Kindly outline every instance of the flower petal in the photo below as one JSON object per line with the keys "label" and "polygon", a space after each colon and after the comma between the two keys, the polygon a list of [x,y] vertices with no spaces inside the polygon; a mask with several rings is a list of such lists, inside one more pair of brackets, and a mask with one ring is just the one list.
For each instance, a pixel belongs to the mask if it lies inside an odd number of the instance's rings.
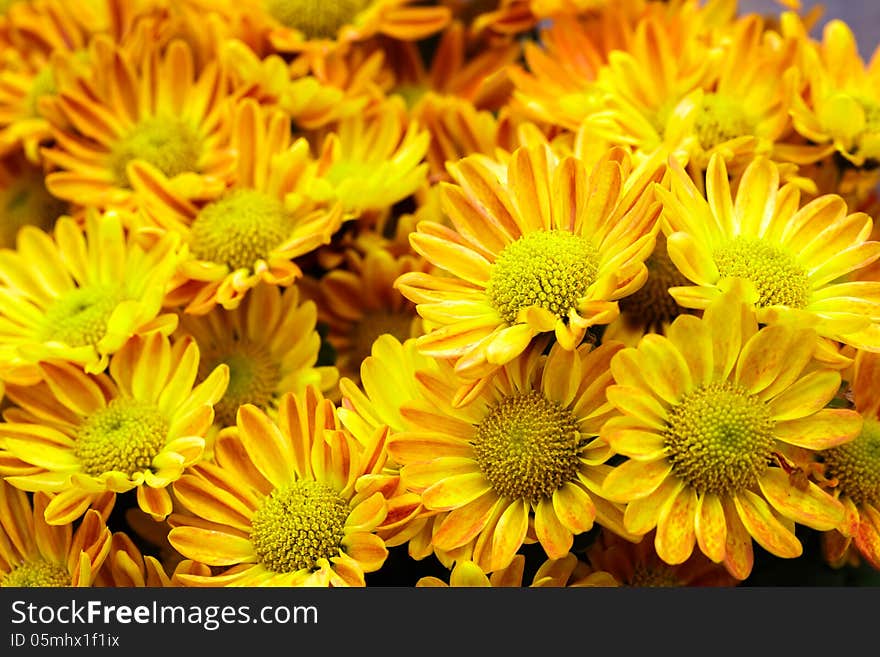
{"label": "flower petal", "polygon": [[696,510],[695,529],[696,539],[701,551],[715,563],[720,563],[724,558],[726,553],[727,529],[722,502],[716,493],[706,493],[699,497]]}
{"label": "flower petal", "polygon": [[842,503],[813,483],[808,481],[805,489],[793,485],[787,473],[779,468],[769,468],[758,481],[759,486],[767,501],[782,515],[804,525],[820,531],[843,528],[845,513]]}
{"label": "flower petal", "polygon": [[748,532],[758,544],[771,553],[782,558],[795,558],[800,556],[803,551],[802,545],[793,533],[788,530],[772,513],[767,503],[757,495],[748,490],[744,490],[734,495],[734,502],[738,515]]}
{"label": "flower petal", "polygon": [[610,500],[625,503],[651,494],[664,480],[672,470],[672,464],[665,459],[645,462],[641,461],[629,460],[615,467],[604,480],[602,488],[602,495]]}
{"label": "flower petal", "polygon": [[475,500],[492,489],[492,485],[481,471],[448,477],[436,483],[423,492],[422,499],[426,508],[439,511],[447,511],[461,507]]}
{"label": "flower petal", "polygon": [[573,545],[573,533],[564,526],[557,517],[551,499],[541,498],[535,511],[535,534],[550,560],[561,558],[567,554]]}
{"label": "flower petal", "polygon": [[655,544],[657,555],[667,563],[673,565],[683,563],[691,556],[695,542],[695,516],[697,508],[697,497],[695,491],[691,488],[686,486],[680,490],[678,494],[666,502],[661,509],[658,520]]}
{"label": "flower petal", "polygon": [[779,422],[774,426],[774,435],[779,439],[790,444],[816,451],[832,448],[845,443],[858,436],[862,428],[863,420],[860,414],[852,410],[825,408],[814,414],[807,417]]}
{"label": "flower petal", "polygon": [[238,536],[217,531],[188,526],[174,527],[169,533],[168,539],[172,546],[187,558],[212,566],[224,566],[245,563],[255,563],[258,558],[249,539]]}

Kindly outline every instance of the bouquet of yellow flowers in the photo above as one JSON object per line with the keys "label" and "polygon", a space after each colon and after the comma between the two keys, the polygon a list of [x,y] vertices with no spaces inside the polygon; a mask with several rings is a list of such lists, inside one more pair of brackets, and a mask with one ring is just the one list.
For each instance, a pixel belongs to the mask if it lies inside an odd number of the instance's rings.
{"label": "bouquet of yellow flowers", "polygon": [[880,582],[880,241],[873,219],[880,211],[880,54],[866,60],[848,23],[790,1],[758,14],[721,0],[0,0],[0,586],[199,587],[505,586],[509,587],[722,586],[815,583],[862,585]]}

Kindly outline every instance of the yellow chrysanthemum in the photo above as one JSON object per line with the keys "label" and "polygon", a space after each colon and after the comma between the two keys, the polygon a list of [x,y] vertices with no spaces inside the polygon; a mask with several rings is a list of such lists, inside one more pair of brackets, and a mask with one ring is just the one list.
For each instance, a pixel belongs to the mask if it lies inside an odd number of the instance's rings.
{"label": "yellow chrysanthemum", "polygon": [[607,475],[600,493],[609,499],[627,504],[623,525],[632,534],[646,534],[656,528],[654,546],[660,559],[671,565],[685,563],[695,546],[715,563],[722,563],[734,577],[745,580],[753,566],[752,538],[776,557],[793,558],[802,555],[802,546],[795,534],[796,522],[821,531],[840,527],[844,519],[844,506],[814,483],[792,480],[782,465],[787,444],[815,451],[832,448],[852,440],[861,429],[861,417],[853,410],[825,408],[840,388],[841,374],[814,359],[818,339],[814,330],[789,324],[759,328],[753,303],[757,298],[746,285],[737,284],[707,307],[701,319],[687,314],[676,318],[664,336],[646,334],[637,347],[621,350],[610,362],[615,384],[607,388],[608,399],[620,414],[604,423],[600,436],[617,453],[628,458]]}
{"label": "yellow chrysanthemum", "polygon": [[648,272],[643,262],[653,250],[659,209],[650,188],[666,169],[655,157],[634,168],[624,150],[608,150],[589,173],[577,157],[559,158],[545,145],[517,148],[506,166],[472,155],[449,167],[457,184],[442,184],[444,210],[455,228],[424,220],[410,238],[413,248],[449,276],[409,272],[396,282],[403,295],[416,303],[419,314],[437,327],[419,340],[420,347],[427,355],[454,360],[457,373],[474,380],[515,359],[539,333],[553,332],[564,349],[575,349],[591,326],[610,323],[619,313],[618,300],[642,287]]}
{"label": "yellow chrysanthemum", "polygon": [[863,418],[862,432],[851,442],[823,451],[820,455],[825,482],[831,486],[830,492],[843,503],[846,521],[840,531],[834,530],[823,535],[823,553],[832,564],[839,565],[846,561],[852,548],[874,568],[880,569],[880,397],[876,394],[880,383],[880,355],[860,350],[855,357],[851,388],[855,408]]}
{"label": "yellow chrysanthemum", "polygon": [[570,351],[555,343],[546,357],[538,343],[490,377],[470,402],[457,408],[450,403],[456,388],[446,368],[446,378],[418,372],[419,398],[401,401],[400,411],[407,429],[389,436],[389,455],[400,467],[402,484],[419,495],[427,511],[448,512],[433,532],[432,543],[442,551],[468,547],[470,558],[487,573],[506,567],[523,544],[538,541],[550,559],[562,558],[572,548],[574,537],[591,529],[595,522],[627,535],[623,528],[621,508],[599,495],[603,479],[612,468],[605,463],[614,453],[597,436],[610,408],[605,398],[605,388],[612,382],[608,362],[623,345],[611,343],[593,349],[587,344]]}
{"label": "yellow chrysanthemum", "polygon": [[179,573],[202,575],[210,575],[210,567],[187,560],[181,561],[170,575],[166,571],[165,567],[152,555],[143,555],[129,536],[122,532],[115,532],[112,536],[109,553],[102,567],[95,578],[94,585],[98,587],[154,588],[169,587],[178,587],[182,585],[177,578]]}
{"label": "yellow chrysanthemum", "polygon": [[49,498],[43,493],[35,493],[32,504],[27,494],[0,480],[0,587],[90,587],[111,549],[111,535],[101,514],[91,509],[74,531],[72,525],[54,526],[48,525],[43,515]]}
{"label": "yellow chrysanthemum", "polygon": [[[434,576],[421,577],[416,583],[417,587],[459,588],[464,587],[509,587],[522,588],[526,558],[522,555],[516,555],[507,567],[496,571],[487,576],[477,564],[471,561],[457,562],[451,571],[448,583]],[[560,558],[545,560],[534,574],[529,588],[550,587],[614,587],[619,585],[609,573],[593,571],[588,565],[580,561],[572,552]]]}
{"label": "yellow chrysanthemum", "polygon": [[56,169],[46,176],[46,184],[54,195],[80,205],[119,206],[133,202],[129,166],[133,162],[147,162],[188,191],[221,190],[234,167],[235,153],[228,143],[223,101],[230,93],[225,72],[215,59],[196,70],[191,46],[178,38],[165,47],[145,48],[143,54],[130,53],[102,34],[90,41],[90,71],[43,102],[65,119],[66,125],[53,125],[54,146],[40,150],[43,158]]}
{"label": "yellow chrysanthemum", "polygon": [[379,34],[402,40],[419,40],[434,34],[447,24],[451,16],[449,9],[441,6],[417,5],[416,0],[337,0],[331,3],[320,0],[250,0],[251,11],[266,20],[268,39],[274,48],[283,52],[313,52],[320,55],[342,44],[364,40]]}
{"label": "yellow chrysanthemum", "polygon": [[339,425],[334,405],[309,386],[303,395],[286,394],[280,401],[277,423],[251,404],[239,409],[236,433],[227,433],[216,445],[214,462],[196,465],[174,485],[175,497],[190,514],[172,514],[169,541],[183,556],[219,569],[213,576],[178,575],[185,584],[199,586],[365,586],[365,574],[380,569],[388,554],[384,542],[374,532],[386,516],[386,498],[371,486],[361,487],[362,476],[382,470],[384,462],[384,442],[363,446]]}
{"label": "yellow chrysanthemum", "polygon": [[313,301],[301,302],[299,291],[295,285],[283,290],[264,283],[255,287],[236,310],[216,309],[204,316],[181,315],[178,333],[192,336],[199,346],[200,356],[198,381],[203,380],[221,363],[229,367],[229,383],[223,396],[215,406],[215,423],[221,427],[234,426],[239,405],[250,404],[273,414],[279,399],[287,392],[302,393],[309,384],[326,393],[338,381],[338,370],[331,366],[316,366],[322,339],[316,330],[317,310]]}
{"label": "yellow chrysanthemum", "polygon": [[837,195],[823,195],[800,207],[800,194],[792,183],[779,188],[778,166],[764,158],[755,159],[745,171],[733,198],[723,158],[715,155],[707,170],[705,198],[680,166],[672,162],[672,191],[657,188],[662,199],[669,257],[693,285],[670,288],[670,293],[683,307],[702,309],[721,294],[720,285],[725,279],[736,277],[748,280],[757,292],[758,321],[764,324],[792,321],[799,326],[813,326],[820,336],[869,350],[880,350],[880,283],[846,279],[853,273],[880,258],[880,242],[869,241],[873,225],[871,217],[861,211],[848,214],[845,202]]}
{"label": "yellow chrysanthemum", "polygon": [[585,553],[588,561],[594,569],[607,572],[622,586],[643,588],[648,587],[727,587],[739,585],[740,581],[734,577],[720,564],[714,563],[702,553],[694,552],[684,563],[673,565],[667,563],[658,556],[654,546],[654,535],[652,531],[637,543],[625,540],[610,532],[603,531]]}
{"label": "yellow chrysanthemum", "polygon": [[426,271],[427,265],[419,256],[410,255],[394,256],[383,248],[374,248],[361,255],[352,249],[347,252],[347,268],[336,267],[317,280],[310,283],[318,308],[318,321],[324,324],[328,330],[326,338],[335,351],[335,364],[342,376],[358,381],[362,361],[370,355],[373,344],[380,335],[389,334],[402,341],[422,334],[422,321],[415,311],[415,306],[401,295],[393,286],[397,278],[405,272]]}
{"label": "yellow chrysanthemum", "polygon": [[11,365],[33,370],[32,364],[43,359],[60,359],[79,364],[91,373],[104,371],[108,359],[131,335],[155,333],[170,334],[177,325],[177,315],[161,312],[166,289],[179,260],[177,236],[169,235],[157,239],[134,232],[124,233],[122,213],[91,211],[86,215],[84,232],[75,220],[65,215],[58,219],[52,236],[32,226],[24,226],[18,234],[16,250],[0,250],[0,340],[17,351]]}
{"label": "yellow chrysanthemum", "polygon": [[149,223],[163,231],[180,234],[188,248],[187,256],[177,272],[166,300],[168,306],[185,306],[186,313],[205,314],[218,304],[229,310],[236,308],[248,292],[262,281],[271,285],[288,286],[303,274],[293,259],[329,242],[341,223],[342,215],[338,204],[329,209],[304,198],[303,181],[314,164],[309,155],[309,143],[303,138],[292,141],[289,116],[277,109],[263,109],[254,99],[245,99],[236,105],[231,121],[232,143],[237,153],[237,161],[231,186],[209,191],[180,184],[156,166],[144,161],[133,162],[129,168],[132,184]]}
{"label": "yellow chrysanthemum", "polygon": [[204,455],[205,435],[214,420],[213,405],[224,395],[230,371],[222,363],[201,384],[192,387],[199,367],[199,347],[191,340],[181,340],[172,344],[167,337],[154,333],[146,337],[134,336],[110,359],[109,372],[90,376],[65,361],[40,362],[42,382],[34,386],[7,386],[7,397],[20,408],[12,420],[0,424],[0,444],[7,455],[33,467],[32,471],[15,475],[3,467],[0,471],[9,483],[24,490],[55,493],[46,509],[46,520],[52,524],[65,524],[77,519],[103,492],[122,493],[136,489],[138,506],[156,519],[164,519],[172,510],[172,500],[166,487]]}
{"label": "yellow chrysanthemum", "polygon": [[0,248],[14,248],[18,231],[22,226],[31,225],[50,232],[59,216],[67,213],[68,205],[50,194],[45,186],[44,173],[41,168],[33,165],[22,156],[11,156],[0,161]]}

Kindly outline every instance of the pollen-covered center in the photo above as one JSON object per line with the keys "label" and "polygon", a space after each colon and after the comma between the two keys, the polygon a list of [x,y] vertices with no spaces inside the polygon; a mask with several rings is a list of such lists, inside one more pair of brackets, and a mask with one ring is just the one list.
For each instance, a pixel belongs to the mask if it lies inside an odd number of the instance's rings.
{"label": "pollen-covered center", "polygon": [[641,327],[648,331],[659,332],[665,323],[671,323],[683,310],[675,301],[669,291],[670,287],[684,286],[691,284],[679,271],[672,262],[668,255],[665,238],[659,236],[654,252],[645,262],[648,272],[648,276],[643,286],[636,292],[620,300],[620,310],[622,319],[631,326]]}
{"label": "pollen-covered center", "polygon": [[74,347],[95,345],[105,336],[109,319],[115,309],[124,298],[122,291],[111,285],[100,284],[68,290],[45,310],[40,338],[46,341],[59,341]]}
{"label": "pollen-covered center", "polygon": [[496,493],[505,498],[535,501],[549,497],[565,483],[576,479],[582,442],[577,421],[570,411],[557,402],[549,400],[537,390],[507,396],[493,407],[485,419],[477,425],[473,443],[475,459]]}
{"label": "pollen-covered center", "polygon": [[370,5],[371,0],[335,0],[331,2],[324,0],[266,0],[265,5],[267,12],[279,22],[287,27],[299,30],[312,39],[326,38],[331,39],[335,37],[339,29],[345,25],[353,23],[358,13]]}
{"label": "pollen-covered center", "polygon": [[823,451],[821,455],[826,465],[826,476],[837,479],[841,494],[851,498],[856,505],[869,504],[876,506],[880,505],[880,422],[866,417],[860,435],[853,440],[828,450]]}
{"label": "pollen-covered center", "polygon": [[667,457],[673,466],[673,472],[698,492],[724,494],[740,491],[753,485],[769,465],[774,447],[775,439],[773,434],[774,422],[765,404],[755,396],[748,394],[736,384],[726,381],[704,385],[684,395],[680,402],[670,409],[664,436],[668,450]]}
{"label": "pollen-covered center", "polygon": [[373,343],[382,335],[389,334],[395,337],[398,341],[403,342],[411,336],[412,314],[400,311],[396,312],[388,310],[374,310],[367,313],[360,319],[353,323],[348,333],[350,343],[349,352],[350,361],[358,367],[363,360],[371,355]]}
{"label": "pollen-covered center", "polygon": [[344,527],[350,511],[348,503],[329,485],[314,481],[299,481],[282,488],[273,490],[253,516],[250,538],[260,562],[270,571],[277,573],[286,573],[315,568],[318,559],[329,559],[338,555],[344,535]]}
{"label": "pollen-covered center", "polygon": [[105,407],[91,414],[80,426],[75,436],[74,454],[80,462],[84,471],[89,475],[98,476],[106,472],[121,472],[130,477],[135,473],[149,469],[155,456],[161,451],[165,444],[169,427],[168,421],[155,406],[130,398],[116,398]]}
{"label": "pollen-covered center", "polygon": [[66,587],[71,585],[71,578],[67,569],[59,565],[48,562],[40,559],[21,562],[4,575],[0,576],[0,587]]}
{"label": "pollen-covered center", "polygon": [[45,177],[38,168],[28,168],[21,171],[17,171],[14,178],[0,190],[0,248],[14,248],[17,234],[20,228],[25,225],[33,225],[44,230],[50,230],[58,217],[65,213],[67,205],[62,201],[49,193],[45,186]]}
{"label": "pollen-covered center", "polygon": [[743,110],[741,101],[727,96],[710,93],[705,93],[694,122],[694,130],[703,149],[708,150],[731,139],[751,134],[752,130],[751,124]]}
{"label": "pollen-covered center", "polygon": [[273,249],[290,236],[292,226],[290,217],[280,199],[256,190],[243,189],[234,191],[203,207],[190,227],[190,251],[198,259],[227,265],[232,271],[244,268],[252,268],[257,260],[268,258]]}
{"label": "pollen-covered center", "polygon": [[635,565],[633,574],[628,583],[630,587],[648,588],[653,587],[681,587],[682,583],[675,573],[674,567],[668,566],[656,565],[652,567],[641,563]]}
{"label": "pollen-covered center", "polygon": [[126,170],[128,163],[135,159],[144,160],[158,169],[169,178],[187,172],[197,171],[203,145],[201,136],[190,124],[178,118],[169,116],[153,116],[141,120],[122,138],[111,148],[110,167],[116,182],[120,187],[127,188],[131,186]]}
{"label": "pollen-covered center", "polygon": [[743,237],[737,237],[715,251],[714,258],[720,278],[737,277],[747,279],[755,285],[759,296],[758,307],[782,305],[794,308],[804,308],[809,302],[811,287],[807,272],[790,253],[774,245],[759,239]]}
{"label": "pollen-covered center", "polygon": [[253,404],[262,409],[267,409],[272,403],[281,378],[280,364],[265,346],[245,339],[233,341],[220,347],[206,346],[204,355],[200,362],[199,371],[200,379],[204,380],[218,365],[225,363],[229,368],[229,382],[225,394],[215,406],[215,421],[223,426],[235,425],[238,408],[244,404]]}
{"label": "pollen-covered center", "polygon": [[580,235],[560,230],[529,232],[503,249],[493,265],[487,288],[489,299],[501,316],[510,324],[515,323],[520,310],[536,305],[545,308],[561,319],[566,319],[569,311],[573,309],[595,279],[599,268],[599,253],[590,241]]}

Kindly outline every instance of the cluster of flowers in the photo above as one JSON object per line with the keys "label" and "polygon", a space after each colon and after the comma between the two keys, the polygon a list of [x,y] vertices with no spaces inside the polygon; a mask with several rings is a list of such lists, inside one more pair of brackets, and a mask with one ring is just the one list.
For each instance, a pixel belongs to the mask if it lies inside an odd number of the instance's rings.
{"label": "cluster of flowers", "polygon": [[820,15],[790,3],[773,15],[741,14],[734,0],[337,0],[5,0],[0,6],[0,333],[3,421],[0,425],[0,586],[364,586],[398,554],[443,568],[397,584],[427,586],[731,586],[751,576],[758,547],[778,559],[803,556],[802,531],[817,532],[826,564],[880,567],[880,249],[873,222],[880,171],[880,55],[866,64],[846,23],[832,19],[813,37]]}

